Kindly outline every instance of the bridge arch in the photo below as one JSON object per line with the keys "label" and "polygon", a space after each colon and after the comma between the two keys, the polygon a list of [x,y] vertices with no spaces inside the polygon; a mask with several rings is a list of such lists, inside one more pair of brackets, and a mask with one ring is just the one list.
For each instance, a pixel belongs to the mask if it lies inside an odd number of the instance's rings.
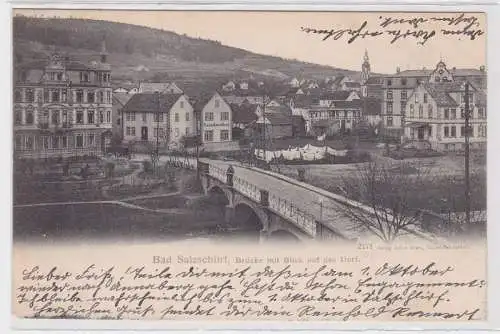
{"label": "bridge arch", "polygon": [[271,231],[267,239],[268,242],[292,243],[296,243],[300,242],[300,239],[293,233],[289,231],[281,229]]}

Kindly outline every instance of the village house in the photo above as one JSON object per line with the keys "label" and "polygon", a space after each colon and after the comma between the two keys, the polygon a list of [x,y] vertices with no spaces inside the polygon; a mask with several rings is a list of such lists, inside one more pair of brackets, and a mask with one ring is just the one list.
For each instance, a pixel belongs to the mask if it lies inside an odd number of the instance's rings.
{"label": "village house", "polygon": [[201,130],[201,140],[204,145],[209,144],[208,146],[213,146],[214,143],[220,144],[227,143],[232,141],[232,130],[233,126],[232,121],[232,112],[231,107],[225,100],[220,93],[216,92],[207,100],[203,102],[200,114]]}
{"label": "village house", "polygon": [[124,138],[124,142],[156,142],[157,140],[163,145],[174,148],[179,147],[182,136],[189,136],[193,134],[195,130],[196,123],[192,106],[189,101],[188,97],[184,94],[138,93],[131,97],[122,110]]}
{"label": "village house", "polygon": [[251,128],[253,124],[257,121],[259,115],[262,115],[261,105],[257,104],[244,103],[240,105],[235,104],[231,104],[233,127],[232,131],[233,133],[233,139],[236,140],[251,136]]}
{"label": "village house", "polygon": [[[441,80],[433,83],[420,83],[409,97],[405,109],[403,121],[404,137],[403,142],[414,141],[412,142],[424,141],[429,142],[432,148],[441,151],[452,151],[464,149],[465,125],[465,82],[445,82]],[[483,148],[486,143],[487,122],[486,117],[486,97],[484,93],[470,84],[469,96],[470,106],[470,142],[472,148]]]}
{"label": "village house", "polygon": [[126,93],[114,93],[112,103],[112,120],[113,124],[112,129],[114,139],[115,138],[123,139],[122,113],[123,108],[132,96]]}

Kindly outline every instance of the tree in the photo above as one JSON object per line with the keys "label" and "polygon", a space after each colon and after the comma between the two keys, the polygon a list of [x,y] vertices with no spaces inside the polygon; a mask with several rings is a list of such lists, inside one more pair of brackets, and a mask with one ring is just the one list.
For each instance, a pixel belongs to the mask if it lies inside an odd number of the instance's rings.
{"label": "tree", "polygon": [[389,164],[377,162],[369,162],[357,167],[356,171],[347,177],[342,179],[342,185],[341,190],[344,195],[360,204],[352,202],[347,205],[341,206],[344,214],[354,222],[354,228],[360,231],[367,230],[386,242],[390,242],[403,235],[407,234],[412,230],[420,230],[421,226],[421,209],[415,209],[412,202],[416,191],[422,191],[423,180],[429,174],[407,163],[403,162],[393,166]]}

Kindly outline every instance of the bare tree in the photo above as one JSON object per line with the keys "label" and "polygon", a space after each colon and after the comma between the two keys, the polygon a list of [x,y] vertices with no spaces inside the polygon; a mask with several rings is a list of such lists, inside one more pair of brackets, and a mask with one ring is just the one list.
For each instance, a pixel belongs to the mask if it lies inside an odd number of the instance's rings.
{"label": "bare tree", "polygon": [[354,222],[354,229],[361,230],[368,230],[385,242],[389,242],[412,231],[418,233],[421,228],[421,210],[414,208],[412,201],[416,191],[422,191],[423,182],[428,180],[428,173],[407,163],[403,162],[394,165],[378,162],[370,162],[358,166],[355,172],[342,179],[342,191],[345,196],[357,202],[352,202],[348,205],[343,206],[344,214]]}

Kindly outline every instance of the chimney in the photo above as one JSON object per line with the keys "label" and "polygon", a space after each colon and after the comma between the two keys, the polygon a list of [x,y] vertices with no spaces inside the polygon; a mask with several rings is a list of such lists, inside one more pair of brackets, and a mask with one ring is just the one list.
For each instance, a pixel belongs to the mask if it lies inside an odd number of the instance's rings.
{"label": "chimney", "polygon": [[480,66],[480,71],[483,72],[485,72],[485,66],[483,65]]}
{"label": "chimney", "polygon": [[396,68],[396,72],[399,73],[400,73],[401,70],[399,66]]}

